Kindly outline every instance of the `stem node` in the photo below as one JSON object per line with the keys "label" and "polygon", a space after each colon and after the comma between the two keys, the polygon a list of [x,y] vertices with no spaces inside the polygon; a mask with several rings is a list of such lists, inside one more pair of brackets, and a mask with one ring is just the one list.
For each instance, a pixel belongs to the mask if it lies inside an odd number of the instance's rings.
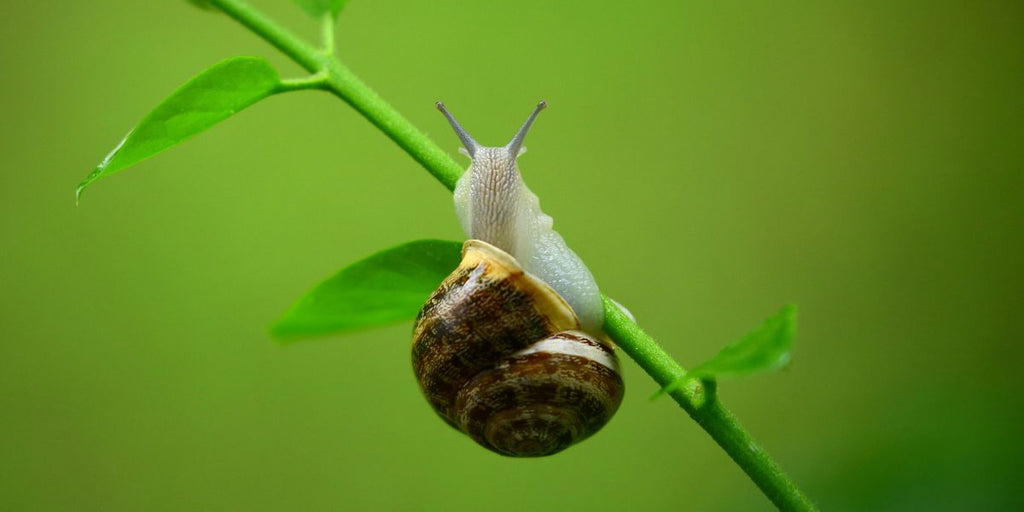
{"label": "stem node", "polygon": [[[727,453],[744,471],[774,504],[783,510],[811,511],[816,509],[810,501],[721,404],[717,398],[717,385],[714,380],[694,378],[686,379],[686,371],[611,300],[604,296],[605,328],[608,335],[661,386],[676,387],[668,393]],[[310,45],[241,0],[209,0],[209,2],[280,50],[314,75],[306,79],[286,81],[284,87],[294,89],[317,87],[328,90],[350,105],[394,141],[451,191],[463,170],[446,153],[333,56],[334,42],[334,19],[322,21],[323,51]]]}

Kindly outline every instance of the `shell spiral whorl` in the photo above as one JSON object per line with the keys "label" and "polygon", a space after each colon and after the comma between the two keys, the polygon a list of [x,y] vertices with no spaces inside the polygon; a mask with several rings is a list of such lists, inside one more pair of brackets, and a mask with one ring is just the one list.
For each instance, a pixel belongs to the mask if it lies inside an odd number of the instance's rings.
{"label": "shell spiral whorl", "polygon": [[581,331],[579,321],[567,303],[545,283],[525,272],[512,256],[481,240],[468,240],[463,247],[463,262],[439,287],[420,311],[414,330],[412,357],[415,374],[427,399],[442,418],[486,448],[505,455],[527,457],[554,454],[598,431],[611,417],[621,402],[624,388],[616,356],[610,346]]}

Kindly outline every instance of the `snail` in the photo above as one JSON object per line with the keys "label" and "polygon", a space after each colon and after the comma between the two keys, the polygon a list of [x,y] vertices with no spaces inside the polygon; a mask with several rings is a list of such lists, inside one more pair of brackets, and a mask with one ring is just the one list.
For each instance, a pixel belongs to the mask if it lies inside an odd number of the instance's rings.
{"label": "snail", "polygon": [[415,375],[428,402],[445,421],[490,450],[506,456],[533,457],[554,454],[598,431],[618,409],[624,389],[618,361],[610,341],[602,330],[603,312],[600,292],[589,270],[552,227],[553,220],[540,210],[538,198],[525,186],[515,160],[525,150],[521,144],[538,113],[547,105],[542,100],[506,147],[485,147],[476,143],[439,101],[436,107],[444,114],[465,147],[461,149],[473,162],[457,183],[454,196],[457,216],[469,239],[463,246],[463,259],[426,302],[417,317],[413,335],[412,357]]}

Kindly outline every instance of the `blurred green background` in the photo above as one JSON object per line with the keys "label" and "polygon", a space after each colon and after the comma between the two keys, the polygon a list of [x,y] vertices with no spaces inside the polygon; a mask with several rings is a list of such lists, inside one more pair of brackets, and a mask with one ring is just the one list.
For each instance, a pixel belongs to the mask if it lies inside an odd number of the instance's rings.
{"label": "blurred green background", "polygon": [[[551,105],[536,123],[520,167],[557,227],[588,263],[605,291],[630,307],[643,325],[686,365],[702,361],[790,301],[801,305],[799,344],[788,372],[722,384],[722,400],[825,510],[1010,510],[1024,507],[1020,486],[1024,280],[1024,6],[1019,2],[564,3],[353,0],[342,15],[337,41],[344,61],[453,155],[459,143],[432,104],[442,98],[481,143],[504,144],[540,97]],[[0,508],[7,510],[766,510],[770,505],[716,445],[670,401],[647,402],[656,385],[629,360],[625,365],[628,393],[617,417],[596,437],[550,459],[514,461],[489,453],[441,423],[419,394],[409,365],[410,323],[347,337],[280,346],[265,329],[296,297],[344,265],[384,247],[419,238],[460,238],[449,194],[390,141],[336,98],[313,91],[274,97],[172,150],[93,186],[76,208],[72,189],[136,121],[185,80],[228,55],[265,55],[288,77],[300,70],[224,15],[199,11],[183,1],[39,1],[0,4],[0,94],[3,171],[0,177]],[[253,2],[305,36],[316,37],[318,25],[285,0]]]}

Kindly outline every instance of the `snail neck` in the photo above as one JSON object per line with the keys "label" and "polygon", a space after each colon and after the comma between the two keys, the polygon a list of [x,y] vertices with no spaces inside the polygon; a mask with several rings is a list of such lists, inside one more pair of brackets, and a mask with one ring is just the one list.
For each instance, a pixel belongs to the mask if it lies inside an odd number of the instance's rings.
{"label": "snail neck", "polygon": [[514,158],[504,147],[479,147],[474,155],[472,165],[458,182],[455,195],[457,212],[464,229],[471,238],[485,241],[518,258],[523,250],[519,226],[521,213],[520,200],[524,185]]}
{"label": "snail neck", "polygon": [[546,105],[541,101],[510,142],[505,147],[484,147],[471,138],[440,102],[437,106],[445,115],[465,147],[465,153],[473,159],[470,168],[458,181],[455,191],[456,211],[463,229],[470,238],[484,241],[506,252],[519,261],[525,270],[543,281],[564,298],[576,313],[584,330],[594,333],[600,332],[603,325],[603,304],[596,282],[585,265],[553,228],[553,220],[541,210],[538,198],[524,184],[515,160],[524,151],[523,142],[536,116]]}

